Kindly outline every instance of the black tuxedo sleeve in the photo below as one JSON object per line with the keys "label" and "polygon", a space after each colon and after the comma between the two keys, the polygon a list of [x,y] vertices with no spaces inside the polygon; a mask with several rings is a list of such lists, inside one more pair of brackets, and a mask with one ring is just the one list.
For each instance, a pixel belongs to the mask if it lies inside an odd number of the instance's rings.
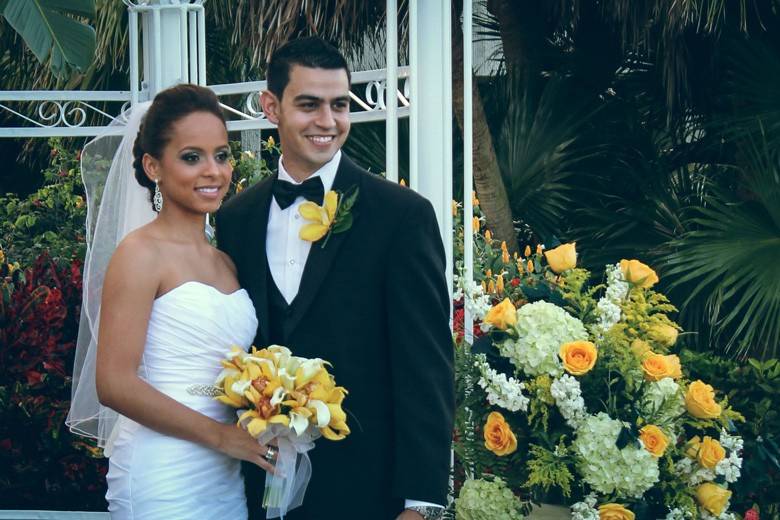
{"label": "black tuxedo sleeve", "polygon": [[398,226],[387,260],[388,327],[392,386],[394,442],[393,495],[399,498],[424,501],[445,505],[449,480],[451,441],[454,413],[454,351],[449,322],[450,306],[445,274],[446,260],[433,207],[426,199],[415,197],[413,205]]}

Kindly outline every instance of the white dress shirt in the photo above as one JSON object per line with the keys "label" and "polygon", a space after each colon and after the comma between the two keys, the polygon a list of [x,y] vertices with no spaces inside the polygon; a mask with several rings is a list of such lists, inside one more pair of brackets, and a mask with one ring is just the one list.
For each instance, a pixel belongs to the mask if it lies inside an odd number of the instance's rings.
{"label": "white dress shirt", "polygon": [[[266,238],[266,253],[271,274],[276,285],[288,304],[294,300],[298,292],[304,268],[312,243],[298,237],[302,226],[308,223],[299,213],[299,207],[306,199],[300,195],[288,208],[282,209],[273,197],[271,203]],[[331,190],[341,158],[340,149],[332,159],[307,178],[320,177],[326,194]],[[282,155],[278,168],[278,180],[299,184],[284,168]],[[406,499],[404,507],[417,506],[431,506],[444,507],[438,504]]]}
{"label": "white dress shirt", "polygon": [[[272,196],[266,238],[266,252],[270,269],[273,279],[282,295],[289,305],[293,301],[298,292],[305,264],[312,244],[308,241],[299,238],[299,232],[304,225],[310,223],[299,215],[299,207],[306,199],[299,195],[292,204],[283,210]],[[308,178],[320,177],[326,194],[332,188],[341,156],[341,150],[328,162]],[[278,173],[278,179],[295,184],[302,184],[290,176],[288,172],[283,168],[283,155],[279,162]],[[322,205],[322,200],[316,202]]]}

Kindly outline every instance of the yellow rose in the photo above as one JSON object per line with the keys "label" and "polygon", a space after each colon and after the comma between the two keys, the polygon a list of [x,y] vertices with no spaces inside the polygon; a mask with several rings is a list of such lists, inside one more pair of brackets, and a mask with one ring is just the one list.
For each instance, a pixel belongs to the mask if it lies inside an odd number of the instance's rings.
{"label": "yellow rose", "polygon": [[630,347],[635,356],[639,359],[643,359],[646,354],[651,352],[651,348],[649,344],[645,341],[640,339],[634,339],[631,344]]}
{"label": "yellow rose", "polygon": [[649,288],[659,281],[657,274],[647,265],[635,259],[629,260],[624,259],[620,261],[620,268],[626,280],[633,284],[643,288]]}
{"label": "yellow rose", "polygon": [[620,504],[613,503],[609,503],[599,506],[599,514],[600,520],[634,520],[635,516],[633,512],[627,509]]}
{"label": "yellow rose", "polygon": [[696,418],[705,419],[711,419],[718,418],[721,413],[721,407],[715,400],[715,396],[713,387],[698,380],[690,383],[685,396],[685,402],[688,412]]}
{"label": "yellow rose", "polygon": [[560,348],[559,355],[567,372],[574,375],[582,375],[590,371],[594,366],[598,356],[597,350],[595,345],[588,341],[575,341],[562,344]]}
{"label": "yellow rose", "polygon": [[663,355],[650,352],[644,355],[642,363],[642,367],[645,374],[646,379],[652,381],[658,381],[666,377],[670,377],[676,379],[682,377],[680,361],[677,355]]}
{"label": "yellow rose", "polygon": [[499,456],[506,456],[516,451],[517,447],[517,441],[515,436],[501,414],[497,412],[491,412],[484,427],[484,431],[485,447],[490,451]]}
{"label": "yellow rose", "polygon": [[517,315],[516,310],[509,298],[505,298],[502,302],[492,307],[488,312],[483,321],[501,330],[505,330],[509,327],[515,325],[517,321]]}
{"label": "yellow rose", "polygon": [[713,515],[718,516],[722,514],[731,496],[731,491],[710,482],[707,482],[700,485],[696,491],[696,498],[701,506]]}
{"label": "yellow rose", "polygon": [[672,326],[664,323],[657,323],[652,325],[649,331],[650,338],[660,344],[666,347],[670,347],[675,344],[678,336],[678,329]]}
{"label": "yellow rose", "polygon": [[661,429],[654,425],[645,425],[640,431],[640,439],[646,450],[656,457],[661,457],[664,453],[669,443],[668,438]]}
{"label": "yellow rose", "polygon": [[718,441],[706,435],[698,447],[697,458],[701,466],[710,469],[714,469],[719,462],[724,459],[726,454],[725,450]]}
{"label": "yellow rose", "polygon": [[685,455],[692,459],[697,459],[699,450],[701,443],[701,439],[699,436],[695,436],[686,443],[685,448]]}
{"label": "yellow rose", "polygon": [[557,274],[576,267],[576,259],[577,259],[575,242],[561,245],[555,248],[544,252],[544,255],[551,269]]}

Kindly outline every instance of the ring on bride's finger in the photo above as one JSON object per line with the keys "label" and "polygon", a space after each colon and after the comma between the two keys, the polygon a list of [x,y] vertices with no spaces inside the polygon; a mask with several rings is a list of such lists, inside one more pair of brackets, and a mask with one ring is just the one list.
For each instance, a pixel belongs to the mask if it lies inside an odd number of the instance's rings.
{"label": "ring on bride's finger", "polygon": [[273,461],[276,456],[276,449],[272,446],[268,446],[266,452],[263,456],[266,461],[271,462]]}

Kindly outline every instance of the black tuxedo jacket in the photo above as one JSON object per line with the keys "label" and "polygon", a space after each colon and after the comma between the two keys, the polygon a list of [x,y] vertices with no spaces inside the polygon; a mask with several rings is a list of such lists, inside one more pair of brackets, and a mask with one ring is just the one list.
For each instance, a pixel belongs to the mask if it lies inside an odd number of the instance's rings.
{"label": "black tuxedo jacket", "polygon": [[[324,249],[321,241],[312,245],[284,333],[293,354],[330,360],[337,383],[350,391],[343,404],[352,434],[336,443],[322,438],[310,453],[314,471],[302,506],[289,513],[288,519],[390,519],[402,512],[404,498],[446,504],[454,407],[453,346],[449,325],[449,299],[445,275],[445,256],[433,208],[426,199],[412,191],[364,171],[343,154],[332,189],[342,193],[356,185],[360,192],[352,211],[354,220],[350,230],[332,235]],[[268,345],[268,280],[265,239],[275,175],[229,200],[217,214],[218,246],[236,262],[240,284],[248,291],[256,308],[259,325],[255,345],[260,347]],[[265,474],[256,482],[247,476],[250,511],[261,499]]]}

